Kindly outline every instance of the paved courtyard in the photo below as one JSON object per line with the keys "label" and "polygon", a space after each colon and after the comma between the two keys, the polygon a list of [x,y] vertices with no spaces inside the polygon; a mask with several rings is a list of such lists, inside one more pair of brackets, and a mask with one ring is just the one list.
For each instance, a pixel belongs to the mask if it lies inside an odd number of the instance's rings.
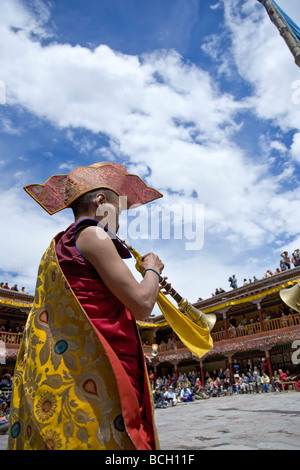
{"label": "paved courtyard", "polygon": [[161,448],[165,450],[262,450],[300,450],[300,393],[296,392],[287,393],[250,394],[218,397],[180,405],[176,407],[156,410],[156,422],[160,440]]}
{"label": "paved courtyard", "polygon": [[[159,409],[155,410],[155,417],[162,450],[179,450],[183,451],[204,450],[300,450],[300,393],[296,392],[288,393],[275,393],[251,395],[235,395],[226,397],[214,398],[179,405],[173,408]],[[7,436],[0,436],[0,450],[6,449],[7,441]]]}

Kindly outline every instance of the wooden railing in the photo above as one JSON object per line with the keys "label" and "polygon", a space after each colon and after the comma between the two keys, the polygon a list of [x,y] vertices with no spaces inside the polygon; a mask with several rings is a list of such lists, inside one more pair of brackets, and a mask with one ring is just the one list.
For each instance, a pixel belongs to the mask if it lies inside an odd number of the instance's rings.
{"label": "wooden railing", "polygon": [[[243,326],[239,326],[228,330],[228,337],[227,339],[225,331],[219,331],[211,334],[214,344],[226,340],[233,340],[238,337],[255,335],[262,332],[260,321],[256,323],[252,323],[248,325]],[[300,326],[300,314],[296,314],[282,317],[268,320],[264,320],[264,332],[279,330],[283,328],[291,327]],[[162,353],[172,352],[173,353],[178,349],[182,349],[187,347],[180,341],[176,341],[175,343],[159,344],[159,352]],[[144,353],[150,354],[152,351],[152,345],[143,345]]]}
{"label": "wooden railing", "polygon": [[4,342],[6,344],[13,344],[20,345],[22,337],[22,334],[20,333],[4,332],[0,332],[0,341]]}
{"label": "wooden railing", "polygon": [[[262,330],[260,322],[254,323],[249,324],[244,326],[238,326],[235,328],[228,328],[228,339],[232,339],[238,337],[253,335],[266,331],[278,330],[284,328],[300,325],[300,314],[297,313],[293,315],[285,316],[273,319],[265,319],[263,323],[264,327],[264,330]],[[226,335],[225,331],[221,331],[217,332],[211,334],[214,342],[222,341],[226,339]]]}

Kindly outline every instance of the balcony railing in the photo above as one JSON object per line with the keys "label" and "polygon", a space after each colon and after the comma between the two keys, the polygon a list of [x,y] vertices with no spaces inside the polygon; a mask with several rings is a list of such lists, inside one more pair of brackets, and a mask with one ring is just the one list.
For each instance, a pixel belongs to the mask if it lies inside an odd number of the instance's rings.
{"label": "balcony railing", "polygon": [[0,332],[0,341],[4,342],[6,344],[11,344],[20,345],[22,337],[22,333],[1,332]]}
{"label": "balcony railing", "polygon": [[[259,322],[246,325],[228,329],[228,339],[232,339],[238,337],[253,335],[260,333],[264,331],[269,331],[276,330],[292,326],[300,326],[300,315],[298,312],[297,314],[286,316],[286,315],[278,318],[272,319],[265,319],[263,322],[264,328],[262,331],[261,323]],[[221,341],[226,340],[226,334],[224,330],[217,332],[211,334],[212,338],[215,343]]]}
{"label": "balcony railing", "polygon": [[[230,340],[235,341],[235,338],[246,336],[254,336],[264,331],[266,332],[278,330],[290,327],[300,327],[300,314],[298,313],[293,315],[285,316],[273,319],[268,319],[264,320],[264,330],[262,330],[260,322],[254,323],[247,325],[234,328],[228,330],[228,338],[226,338],[226,331],[219,331],[211,334],[214,344],[225,340],[229,341]],[[169,343],[159,345],[159,353],[163,353],[167,354],[170,353],[174,354],[177,350],[186,348],[186,346],[180,341]],[[152,350],[152,345],[144,345],[143,347],[144,353],[151,354]]]}

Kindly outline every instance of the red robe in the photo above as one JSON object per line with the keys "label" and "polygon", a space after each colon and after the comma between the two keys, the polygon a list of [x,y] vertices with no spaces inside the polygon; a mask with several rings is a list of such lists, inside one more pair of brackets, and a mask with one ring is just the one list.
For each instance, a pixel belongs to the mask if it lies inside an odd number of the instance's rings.
{"label": "red robe", "polygon": [[[136,393],[140,409],[140,422],[138,428],[138,438],[141,448],[147,450],[155,449],[155,442],[152,418],[152,405],[148,390],[146,374],[143,357],[143,353],[138,335],[136,323],[130,312],[126,308],[111,292],[102,281],[94,267],[81,255],[76,246],[75,237],[75,230],[78,224],[72,223],[66,231],[56,237],[56,255],[61,268],[69,284],[93,325],[101,342],[105,343],[107,351],[117,376],[121,364],[127,374]],[[130,415],[131,403],[126,401],[126,395],[124,391],[120,394],[124,407]],[[120,360],[116,361],[114,353],[110,355],[111,348]],[[95,225],[95,221],[90,221],[90,225]],[[124,418],[126,423],[126,412]]]}

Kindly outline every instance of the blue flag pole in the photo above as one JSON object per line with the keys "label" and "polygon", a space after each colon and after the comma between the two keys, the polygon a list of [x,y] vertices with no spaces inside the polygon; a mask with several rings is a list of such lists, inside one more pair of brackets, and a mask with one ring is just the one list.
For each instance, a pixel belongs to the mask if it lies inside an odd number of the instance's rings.
{"label": "blue flag pole", "polygon": [[271,20],[278,29],[280,34],[284,39],[295,59],[295,63],[300,67],[300,29],[292,19],[278,6],[274,0],[258,0],[265,8]]}

